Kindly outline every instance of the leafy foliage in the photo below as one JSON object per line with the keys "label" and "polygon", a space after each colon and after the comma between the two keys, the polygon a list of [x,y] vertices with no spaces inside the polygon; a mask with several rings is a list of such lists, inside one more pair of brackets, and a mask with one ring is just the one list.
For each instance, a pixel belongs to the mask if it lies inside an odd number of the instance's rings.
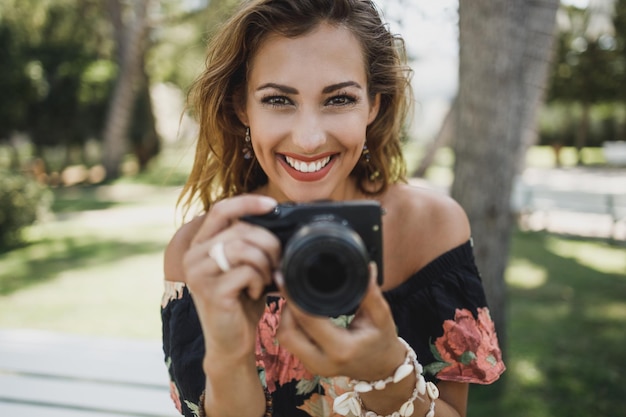
{"label": "leafy foliage", "polygon": [[0,171],[0,250],[5,250],[18,245],[22,242],[22,232],[23,228],[32,224],[36,221],[41,213],[50,208],[52,201],[52,194],[48,188],[40,184],[33,179],[20,174],[7,171]]}
{"label": "leafy foliage", "polygon": [[615,0],[612,25],[607,25],[599,30],[594,21],[593,11],[572,6],[562,7],[560,13],[561,28],[558,34],[556,55],[550,78],[550,88],[547,92],[547,107],[541,118],[541,144],[547,144],[582,147],[586,145],[601,146],[604,141],[626,139],[626,118],[624,114],[626,100],[626,0]]}
{"label": "leafy foliage", "polygon": [[111,87],[115,77],[115,66],[111,58],[111,42],[100,3],[94,0],[77,3],[69,0],[38,2],[27,0],[9,2],[0,21],[0,42],[4,47],[1,52],[8,55],[2,67],[0,77],[7,86],[11,100],[0,100],[0,138],[6,138],[14,131],[27,131],[37,147],[55,144],[81,143],[86,138],[97,134],[101,128],[102,116],[105,112]]}

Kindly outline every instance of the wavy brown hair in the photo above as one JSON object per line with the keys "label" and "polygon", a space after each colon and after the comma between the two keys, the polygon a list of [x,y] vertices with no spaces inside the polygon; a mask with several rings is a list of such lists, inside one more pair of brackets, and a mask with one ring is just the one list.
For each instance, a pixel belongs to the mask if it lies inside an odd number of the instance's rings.
{"label": "wavy brown hair", "polygon": [[[371,100],[380,93],[380,109],[376,118],[367,128],[366,141],[370,154],[369,162],[362,158],[350,174],[356,178],[359,189],[368,196],[383,193],[391,183],[406,180],[406,167],[401,151],[400,137],[411,99],[409,81],[410,71],[406,63],[404,41],[399,37],[391,34],[374,3],[368,0],[254,0],[245,2],[231,18],[222,25],[209,42],[206,68],[192,86],[189,96],[190,107],[198,119],[200,127],[192,170],[178,200],[187,210],[198,197],[206,211],[214,201],[254,190],[267,182],[267,177],[256,160],[243,158],[245,127],[236,115],[236,107],[243,105],[248,72],[248,64],[268,34],[274,33],[291,38],[301,36],[311,32],[321,23],[344,26],[360,41],[366,64],[367,86]],[[371,175],[377,173],[374,181]]]}

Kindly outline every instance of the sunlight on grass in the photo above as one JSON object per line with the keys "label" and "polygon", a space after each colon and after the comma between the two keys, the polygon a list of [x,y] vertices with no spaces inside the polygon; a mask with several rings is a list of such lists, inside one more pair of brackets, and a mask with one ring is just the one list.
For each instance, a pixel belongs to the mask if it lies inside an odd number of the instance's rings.
{"label": "sunlight on grass", "polygon": [[[106,210],[94,210],[98,205],[89,205],[89,209],[77,212],[63,212],[59,218],[36,224],[27,230],[28,244],[0,256],[0,328],[30,328],[102,336],[158,339],[161,333],[159,310],[163,285],[162,258],[163,251],[176,226],[174,207],[176,189],[164,188],[129,187],[125,185],[95,190],[86,190],[88,199],[95,201],[114,201]],[[80,201],[80,196],[65,195]],[[87,207],[79,203],[76,207]]]}
{"label": "sunlight on grass", "polygon": [[0,304],[0,328],[33,328],[89,335],[106,336],[119,336],[156,339],[161,335],[159,309],[162,292],[162,257],[160,252],[146,255],[135,256],[105,265],[95,265],[91,267],[70,269],[60,273],[53,279],[3,298]]}
{"label": "sunlight on grass", "polygon": [[505,278],[508,285],[523,289],[531,289],[539,287],[545,284],[547,280],[547,272],[545,268],[535,264],[525,259],[515,259],[510,262],[506,271]]}
{"label": "sunlight on grass", "polygon": [[564,258],[574,259],[582,265],[607,274],[618,274],[622,275],[626,274],[626,251],[620,247],[613,247],[603,243],[575,241],[556,239],[553,238],[548,240],[547,247],[551,252]]}
{"label": "sunlight on grass", "polygon": [[418,166],[420,161],[423,157],[424,151],[424,146],[420,144],[416,141],[410,141],[402,144],[402,150],[405,161],[407,165],[407,169],[409,173],[414,171]]}
{"label": "sunlight on grass", "polygon": [[453,180],[453,172],[449,168],[438,166],[431,166],[427,171],[425,177],[427,180],[437,186],[444,187],[451,187]]}
{"label": "sunlight on grass", "polygon": [[591,318],[601,320],[622,321],[626,323],[626,302],[613,302],[607,304],[591,306],[587,308],[587,315]]}
{"label": "sunlight on grass", "polygon": [[509,368],[509,371],[515,374],[515,378],[521,385],[530,386],[538,386],[545,383],[545,377],[536,364],[528,359],[521,359],[513,362]]}
{"label": "sunlight on grass", "polygon": [[[528,149],[526,160],[528,166],[540,168],[550,168],[555,167],[556,163],[554,148],[547,146],[534,146]],[[585,164],[602,164],[606,163],[601,147],[588,147],[581,150],[581,157]],[[560,152],[560,159],[562,166],[569,167],[577,166],[578,161],[577,150],[573,147],[563,147]]]}
{"label": "sunlight on grass", "polygon": [[478,390],[479,408],[468,413],[468,417],[491,415],[512,417],[541,416],[566,416],[573,417],[622,415],[626,407],[626,396],[624,392],[626,370],[623,359],[626,319],[626,270],[624,262],[625,249],[602,240],[569,238],[552,234],[516,232],[513,241],[511,259],[506,276],[509,289],[509,302],[508,345],[506,383],[495,403],[487,390]]}
{"label": "sunlight on grass", "polygon": [[529,166],[538,167],[553,167],[555,164],[555,156],[554,152],[551,147],[539,146],[534,146],[529,149],[527,153],[526,161]]}

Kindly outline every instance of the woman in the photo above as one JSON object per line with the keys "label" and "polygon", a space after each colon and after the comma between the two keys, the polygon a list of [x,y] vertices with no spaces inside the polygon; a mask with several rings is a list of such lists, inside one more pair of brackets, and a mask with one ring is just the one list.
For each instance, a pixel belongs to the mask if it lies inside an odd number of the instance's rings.
{"label": "woman", "polygon": [[[466,416],[469,383],[491,383],[505,370],[471,249],[469,221],[457,203],[440,194],[407,185],[399,140],[409,97],[408,71],[403,61],[403,42],[389,33],[374,5],[368,0],[258,0],[245,3],[211,40],[206,68],[194,87],[192,97],[200,126],[194,166],[182,194],[187,209],[199,197],[204,213],[179,228],[165,252],[166,291],[162,313],[165,358],[172,378],[172,396],[182,414],[216,416],[319,416],[342,415],[385,416]],[[289,300],[275,295],[266,296],[265,289],[274,282],[281,288],[282,276],[277,272],[281,257],[280,241],[268,230],[240,220],[241,216],[265,214],[283,201],[308,202],[321,199],[340,201],[374,199],[383,207],[383,284],[377,285],[377,264],[370,264],[370,284],[355,316],[332,319],[308,314]]]}

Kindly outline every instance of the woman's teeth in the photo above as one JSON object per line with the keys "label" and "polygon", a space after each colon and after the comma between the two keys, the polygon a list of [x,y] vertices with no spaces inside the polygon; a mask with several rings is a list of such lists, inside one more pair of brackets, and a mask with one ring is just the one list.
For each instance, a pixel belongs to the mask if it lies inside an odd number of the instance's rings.
{"label": "woman's teeth", "polygon": [[324,158],[319,160],[308,163],[286,156],[285,155],[285,160],[291,167],[300,172],[307,173],[317,172],[326,166],[329,162],[331,158],[330,156]]}

